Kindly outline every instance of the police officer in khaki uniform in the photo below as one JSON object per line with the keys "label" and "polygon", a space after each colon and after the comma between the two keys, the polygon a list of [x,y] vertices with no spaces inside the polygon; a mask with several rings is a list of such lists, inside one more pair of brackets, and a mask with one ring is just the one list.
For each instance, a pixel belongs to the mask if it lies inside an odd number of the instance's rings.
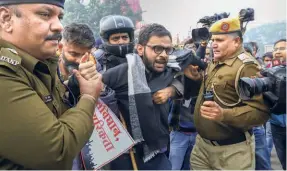
{"label": "police officer in khaki uniform", "polygon": [[71,108],[65,96],[66,89],[59,80],[57,73],[58,58],[53,57],[56,52],[61,32],[63,28],[60,21],[63,15],[64,0],[0,0],[0,83],[0,149],[0,169],[71,169],[73,160],[88,140],[93,130],[93,114],[95,107],[96,100],[102,87],[100,74],[97,79],[88,80],[81,76],[79,71],[74,70],[80,85],[80,90],[82,94],[77,105]]}
{"label": "police officer in khaki uniform", "polygon": [[[238,93],[238,78],[255,76],[258,71],[258,67],[254,58],[250,56],[243,50],[242,41],[242,34],[240,28],[240,23],[238,19],[234,18],[227,18],[216,22],[210,28],[214,59],[209,65],[204,76],[194,112],[194,121],[198,134],[195,146],[193,149],[190,160],[192,168],[196,170],[210,170],[214,169],[222,170],[235,169],[233,170],[251,169],[255,169],[254,142],[254,138],[251,127],[261,125],[268,120],[268,109],[264,104],[262,96],[255,96],[250,100],[244,100],[239,98]],[[194,80],[200,79],[199,74],[192,66],[185,70],[185,75]],[[204,94],[210,90],[213,94],[213,99],[204,99]]]}

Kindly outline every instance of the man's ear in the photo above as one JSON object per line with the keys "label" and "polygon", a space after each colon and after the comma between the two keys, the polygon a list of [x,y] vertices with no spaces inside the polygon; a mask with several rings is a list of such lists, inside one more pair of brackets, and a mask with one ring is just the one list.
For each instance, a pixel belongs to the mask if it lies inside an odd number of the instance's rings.
{"label": "man's ear", "polygon": [[144,54],[144,46],[140,44],[137,44],[136,49],[138,53],[139,56],[143,56]]}
{"label": "man's ear", "polygon": [[239,37],[237,37],[234,39],[235,43],[235,47],[238,48],[240,45],[241,47],[242,41],[241,43],[241,38]]}
{"label": "man's ear", "polygon": [[6,7],[2,6],[0,8],[0,26],[2,29],[3,30],[6,32],[12,32],[13,30],[12,23],[11,25],[12,21],[12,17],[13,11],[10,9]]}

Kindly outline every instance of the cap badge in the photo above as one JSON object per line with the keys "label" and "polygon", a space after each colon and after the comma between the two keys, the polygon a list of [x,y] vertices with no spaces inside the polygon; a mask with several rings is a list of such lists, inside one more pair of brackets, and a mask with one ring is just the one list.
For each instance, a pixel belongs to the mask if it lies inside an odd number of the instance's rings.
{"label": "cap badge", "polygon": [[229,24],[230,23],[223,22],[221,26],[221,30],[225,31],[226,33],[228,31],[230,27]]}

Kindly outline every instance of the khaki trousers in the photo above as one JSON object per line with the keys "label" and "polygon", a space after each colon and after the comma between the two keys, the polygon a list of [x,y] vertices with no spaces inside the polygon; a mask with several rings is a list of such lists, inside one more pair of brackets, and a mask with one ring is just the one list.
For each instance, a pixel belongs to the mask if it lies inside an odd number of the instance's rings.
{"label": "khaki trousers", "polygon": [[239,143],[230,145],[220,146],[215,146],[208,143],[199,136],[201,135],[197,135],[196,142],[191,154],[190,162],[192,170],[255,170],[255,143],[254,136],[250,136],[249,134],[246,134],[246,141]]}

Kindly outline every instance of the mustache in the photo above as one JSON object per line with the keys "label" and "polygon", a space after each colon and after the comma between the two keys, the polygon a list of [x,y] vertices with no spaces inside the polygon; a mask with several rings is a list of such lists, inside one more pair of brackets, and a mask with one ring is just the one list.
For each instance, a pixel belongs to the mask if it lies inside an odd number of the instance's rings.
{"label": "mustache", "polygon": [[45,38],[46,42],[48,40],[56,40],[60,41],[62,38],[62,34],[60,33],[55,33],[57,34],[49,35]]}
{"label": "mustache", "polygon": [[160,57],[161,58],[156,58],[155,62],[161,64],[166,64],[168,62],[166,58]]}

